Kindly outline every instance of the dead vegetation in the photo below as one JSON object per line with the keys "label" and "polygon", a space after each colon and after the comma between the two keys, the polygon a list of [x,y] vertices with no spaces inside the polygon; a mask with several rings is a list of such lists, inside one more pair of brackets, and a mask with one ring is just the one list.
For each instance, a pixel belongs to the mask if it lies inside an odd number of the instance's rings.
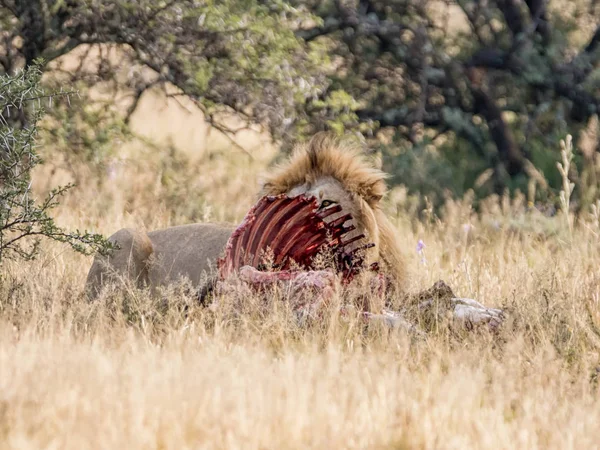
{"label": "dead vegetation", "polygon": [[[341,318],[333,307],[324,320],[299,329],[284,299],[274,298],[267,306],[249,298],[243,312],[234,311],[226,298],[215,308],[200,307],[183,287],[172,287],[159,300],[126,286],[91,305],[83,299],[82,288],[91,260],[51,243],[34,263],[8,263],[3,269],[0,296],[0,448],[101,448],[491,448],[597,448],[600,437],[599,379],[600,373],[600,259],[597,216],[581,217],[572,224],[560,215],[549,217],[528,208],[523,198],[490,198],[476,215],[469,200],[448,203],[442,216],[420,221],[405,213],[409,203],[401,194],[388,198],[388,211],[402,211],[393,220],[411,271],[411,289],[417,291],[443,278],[460,295],[507,309],[509,318],[498,335],[466,332],[438,323],[422,342],[376,326],[369,328],[354,318]],[[74,168],[81,181],[57,211],[57,221],[63,226],[91,228],[106,233],[131,225],[153,228],[202,220],[239,220],[254,200],[256,180],[266,163],[251,159],[243,160],[233,152],[213,150],[194,160],[179,152],[149,150],[133,147],[121,149],[115,170],[99,175],[83,166]],[[39,192],[68,173],[50,162],[35,176]]]}

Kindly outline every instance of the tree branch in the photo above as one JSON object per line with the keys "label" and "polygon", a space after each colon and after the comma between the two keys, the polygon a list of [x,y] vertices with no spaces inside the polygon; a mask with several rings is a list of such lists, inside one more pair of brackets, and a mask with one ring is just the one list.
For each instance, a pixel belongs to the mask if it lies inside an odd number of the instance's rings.
{"label": "tree branch", "polygon": [[61,46],[53,48],[48,47],[41,53],[41,57],[46,61],[52,61],[57,58],[66,54],[73,50],[77,47],[82,44],[81,40],[71,37],[68,41]]}
{"label": "tree branch", "polygon": [[547,7],[546,0],[525,0],[530,12],[530,16],[535,25],[535,29],[542,38],[543,45],[546,46],[551,42],[551,29],[547,14]]}
{"label": "tree branch", "polygon": [[505,22],[508,27],[511,31],[513,38],[519,35],[524,31],[524,27],[523,20],[520,9],[517,3],[513,0],[496,0],[496,4],[504,16]]}
{"label": "tree branch", "polygon": [[498,151],[501,160],[504,164],[507,171],[511,176],[525,172],[525,158],[516,143],[511,133],[502,116],[502,112],[490,95],[486,92],[484,88],[473,87],[472,91],[474,98],[474,112],[482,116],[487,122],[490,135],[494,142]]}
{"label": "tree branch", "polygon": [[143,84],[139,86],[134,89],[133,98],[131,105],[127,109],[125,116],[125,123],[129,124],[132,116],[136,110],[138,106],[142,96],[147,90],[163,81],[159,78]]}

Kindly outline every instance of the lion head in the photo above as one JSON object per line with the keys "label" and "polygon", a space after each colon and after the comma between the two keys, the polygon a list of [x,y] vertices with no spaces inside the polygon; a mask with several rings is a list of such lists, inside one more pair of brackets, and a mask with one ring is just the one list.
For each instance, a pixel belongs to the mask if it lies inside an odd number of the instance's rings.
{"label": "lion head", "polygon": [[[307,143],[296,146],[291,156],[265,176],[260,195],[273,195],[286,194],[291,197],[302,195],[315,197],[321,208],[327,208],[338,203],[342,208],[341,214],[350,213],[353,218],[356,234],[364,233],[375,246],[368,251],[367,260],[379,261],[383,269],[400,287],[404,286],[405,268],[393,227],[381,208],[381,201],[387,191],[385,180],[387,175],[369,162],[359,148],[350,144],[341,142],[330,134],[320,132]],[[338,215],[334,215],[329,219],[334,220]]]}

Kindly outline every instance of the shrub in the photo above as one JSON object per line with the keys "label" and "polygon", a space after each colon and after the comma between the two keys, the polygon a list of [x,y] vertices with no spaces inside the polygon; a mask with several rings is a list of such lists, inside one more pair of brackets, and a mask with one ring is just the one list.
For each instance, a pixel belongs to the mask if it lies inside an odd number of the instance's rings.
{"label": "shrub", "polygon": [[41,71],[39,64],[35,64],[13,75],[0,75],[0,265],[5,258],[23,258],[29,260],[37,255],[41,238],[47,238],[68,244],[76,251],[87,254],[97,251],[106,252],[112,247],[101,235],[87,232],[69,231],[57,226],[50,214],[51,210],[57,206],[62,195],[74,185],[70,184],[52,189],[40,203],[34,199],[31,190],[31,170],[42,162],[36,151],[37,124],[44,113],[42,102],[51,106],[54,98],[69,98],[70,92],[45,93],[40,86]]}

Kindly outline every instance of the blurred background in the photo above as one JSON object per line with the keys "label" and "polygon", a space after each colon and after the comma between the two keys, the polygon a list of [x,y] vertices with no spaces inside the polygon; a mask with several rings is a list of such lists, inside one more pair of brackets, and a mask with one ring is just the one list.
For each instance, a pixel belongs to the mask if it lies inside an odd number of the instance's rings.
{"label": "blurred background", "polygon": [[[600,128],[600,0],[0,0],[0,448],[40,449],[123,448],[314,448],[463,448],[497,449],[598,448],[600,437]],[[92,259],[81,254],[106,249],[104,237],[125,226],[149,230],[200,221],[240,221],[256,200],[261,175],[300,142],[325,129],[361,143],[375,163],[391,175],[384,205],[406,258],[408,292],[420,292],[443,279],[456,294],[506,311],[505,325],[495,334],[467,332],[439,316],[422,342],[351,318],[353,313],[338,315],[337,299],[321,320],[300,325],[282,299],[219,297],[211,309],[201,306],[193,289],[173,285],[156,297],[125,282],[98,302],[85,301],[83,287]],[[428,327],[425,315],[406,303],[408,318]]]}
{"label": "blurred background", "polygon": [[[42,79],[30,81],[44,94],[37,102],[46,113],[37,120],[36,149],[44,161],[33,170],[33,189],[42,194],[59,184],[77,183],[63,200],[64,211],[80,212],[75,222],[107,233],[124,224],[151,226],[206,220],[239,220],[253,201],[260,173],[299,142],[324,129],[362,141],[382,169],[391,174],[389,202],[397,211],[420,217],[439,210],[446,203],[467,197],[476,212],[487,198],[517,198],[523,210],[534,209],[551,216],[561,207],[560,192],[566,187],[556,162],[562,162],[560,140],[571,134],[574,139],[567,176],[574,186],[569,207],[575,214],[589,210],[598,197],[600,158],[600,0],[359,0],[355,1],[165,0],[0,0],[0,75],[13,76],[33,66],[41,69]],[[31,116],[10,108],[2,109],[3,122],[19,129],[31,125]]]}

